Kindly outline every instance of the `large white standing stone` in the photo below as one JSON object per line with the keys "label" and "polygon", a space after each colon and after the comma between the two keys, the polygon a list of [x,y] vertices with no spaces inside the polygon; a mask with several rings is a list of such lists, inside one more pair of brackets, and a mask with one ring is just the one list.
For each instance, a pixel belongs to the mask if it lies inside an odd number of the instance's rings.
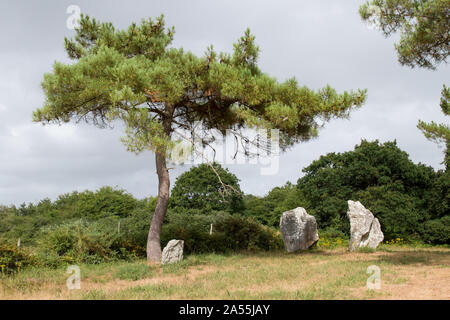
{"label": "large white standing stone", "polygon": [[348,200],[348,208],[347,215],[350,221],[350,236],[349,249],[352,251],[362,247],[376,248],[383,240],[384,236],[381,230],[381,226],[377,218],[358,201]]}
{"label": "large white standing stone", "polygon": [[280,220],[280,228],[284,244],[288,252],[294,252],[298,250],[306,250],[318,241],[319,239],[317,228],[317,224],[314,216],[308,214],[304,208],[298,207],[299,208],[284,212]]}
{"label": "large white standing stone", "polygon": [[183,259],[183,255],[184,241],[182,240],[170,240],[164,249],[163,249],[161,261],[162,264],[166,264],[175,263],[180,261]]}

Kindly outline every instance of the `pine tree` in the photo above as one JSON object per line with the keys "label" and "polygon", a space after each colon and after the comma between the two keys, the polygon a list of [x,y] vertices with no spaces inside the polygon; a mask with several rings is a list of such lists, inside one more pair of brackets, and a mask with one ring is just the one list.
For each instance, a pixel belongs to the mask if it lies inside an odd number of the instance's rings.
{"label": "pine tree", "polygon": [[[438,143],[444,143],[446,147],[444,163],[447,171],[450,169],[450,127],[445,124],[438,124],[433,121],[430,123],[426,123],[423,121],[419,120],[418,127],[428,139],[434,141]],[[446,116],[450,115],[450,89],[444,85],[442,91],[442,95],[440,105],[442,111]]]}
{"label": "pine tree", "polygon": [[[133,23],[125,30],[116,30],[111,23],[101,23],[88,16],[82,16],[74,38],[65,40],[65,48],[70,58],[74,60],[73,64],[54,63],[53,72],[45,74],[42,85],[46,98],[44,106],[33,113],[34,121],[45,123],[60,123],[72,121],[85,121],[100,127],[108,126],[112,121],[122,121],[126,126],[124,142],[129,151],[139,153],[145,150],[154,151],[159,184],[157,205],[151,221],[147,246],[147,256],[150,261],[159,262],[161,257],[160,235],[163,221],[168,206],[170,181],[167,163],[173,149],[183,132],[218,132],[225,134],[227,129],[238,137],[245,139],[245,132],[253,128],[278,129],[280,133],[280,147],[284,150],[289,146],[316,136],[321,122],[332,118],[347,117],[351,109],[362,105],[366,97],[366,90],[351,91],[339,94],[330,86],[314,91],[302,86],[293,78],[281,83],[261,71],[257,64],[259,49],[249,29],[234,45],[233,54],[218,53],[210,46],[204,56],[199,57],[181,48],[170,47],[175,29],[165,27],[163,15],[156,19],[143,20],[140,24]],[[211,135],[202,135],[202,144],[212,143]]]}
{"label": "pine tree", "polygon": [[446,0],[373,0],[362,5],[359,11],[362,19],[379,28],[385,36],[389,36],[397,32],[401,34],[399,43],[394,44],[398,54],[399,62],[403,65],[433,69],[439,64],[446,61],[450,50],[450,1]]}
{"label": "pine tree", "polygon": [[[365,4],[360,7],[360,15],[363,20],[380,28],[383,34],[387,36],[399,31],[401,32],[400,42],[395,44],[400,64],[412,67],[420,67],[435,70],[439,64],[446,61],[450,52],[450,1],[446,0],[374,0]],[[418,127],[428,139],[438,142],[443,142],[446,146],[444,163],[447,171],[449,169],[450,155],[450,128],[447,124],[426,123],[419,120]],[[449,115],[449,107],[450,91],[444,84],[441,100],[441,109],[445,115]]]}

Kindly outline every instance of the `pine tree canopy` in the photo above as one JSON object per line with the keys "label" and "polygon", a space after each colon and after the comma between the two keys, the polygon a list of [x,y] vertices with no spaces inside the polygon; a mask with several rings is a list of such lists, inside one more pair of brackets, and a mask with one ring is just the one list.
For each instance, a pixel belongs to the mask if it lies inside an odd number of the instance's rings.
{"label": "pine tree canopy", "polygon": [[175,29],[165,27],[163,15],[157,18],[144,20],[139,24],[133,23],[125,30],[118,30],[110,23],[102,23],[83,14],[73,39],[65,39],[65,50],[74,63],[68,64],[55,62],[52,73],[45,74],[42,85],[46,98],[44,106],[33,113],[34,121],[45,123],[62,123],[72,121],[85,121],[101,127],[109,126],[114,120],[122,120],[126,126],[126,135],[123,140],[129,150],[137,153],[147,149],[166,155],[168,150],[174,143],[173,133],[177,130],[191,132],[200,128],[225,133],[226,129],[239,131],[248,128],[280,129],[281,148],[315,137],[321,125],[332,118],[347,117],[350,110],[363,104],[366,97],[366,89],[340,93],[328,86],[316,91],[299,84],[296,79],[292,78],[281,83],[260,70],[257,63],[259,50],[254,37],[249,30],[235,43],[233,54],[217,53],[211,45],[200,58],[187,50],[171,47]]}
{"label": "pine tree canopy", "polygon": [[450,0],[373,0],[362,5],[359,10],[362,19],[380,28],[385,36],[389,36],[393,33],[400,31],[401,35],[399,43],[395,45],[398,55],[400,64],[412,67],[416,66],[433,69],[439,64],[446,61],[450,51]]}
{"label": "pine tree canopy", "polygon": [[[421,67],[435,70],[440,63],[445,63],[450,52],[450,0],[373,0],[361,6],[359,11],[362,19],[380,28],[384,36],[389,36],[397,31],[401,31],[400,42],[395,45],[400,63],[411,67]],[[446,124],[429,123],[419,120],[418,127],[428,139],[438,142],[442,142],[446,145],[445,158],[444,162],[448,170],[450,166],[450,127]],[[441,109],[444,115],[449,115],[450,90],[444,85],[442,92]]]}
{"label": "pine tree canopy", "polygon": [[[419,120],[418,127],[428,139],[434,141],[438,143],[442,143],[446,146],[444,163],[447,170],[450,169],[450,126],[443,123],[439,124],[433,121],[429,123]],[[442,91],[441,101],[440,104],[443,114],[447,116],[450,115],[450,89],[444,85]]]}

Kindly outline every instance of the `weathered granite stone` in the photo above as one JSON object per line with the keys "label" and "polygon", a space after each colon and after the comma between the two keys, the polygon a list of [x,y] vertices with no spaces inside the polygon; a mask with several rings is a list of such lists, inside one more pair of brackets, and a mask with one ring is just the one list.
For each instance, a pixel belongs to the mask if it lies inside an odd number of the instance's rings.
{"label": "weathered granite stone", "polygon": [[288,252],[294,252],[298,250],[306,250],[319,240],[316,221],[314,217],[308,214],[304,208],[298,207],[299,208],[284,212],[280,220],[280,228],[284,244]]}
{"label": "weathered granite stone", "polygon": [[161,261],[162,264],[166,264],[175,263],[180,261],[183,259],[183,255],[184,241],[182,240],[170,240],[165,248],[163,249]]}
{"label": "weathered granite stone", "polygon": [[358,201],[348,200],[348,208],[347,215],[350,221],[350,234],[349,249],[352,251],[362,247],[376,248],[383,240],[384,236],[381,230],[381,226],[377,218]]}

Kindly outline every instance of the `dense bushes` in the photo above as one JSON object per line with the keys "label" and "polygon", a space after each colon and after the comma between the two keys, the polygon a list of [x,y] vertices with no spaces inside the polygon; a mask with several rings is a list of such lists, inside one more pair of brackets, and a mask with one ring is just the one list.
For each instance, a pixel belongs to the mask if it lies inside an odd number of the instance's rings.
{"label": "dense bushes", "polygon": [[[271,250],[281,248],[281,239],[279,234],[273,229],[264,226],[250,218],[233,215],[223,212],[219,212],[208,216],[196,215],[183,215],[177,214],[169,215],[168,223],[164,225],[162,235],[162,242],[164,246],[170,239],[180,239],[185,241],[185,249],[187,253],[225,252],[247,250],[251,251],[264,250]],[[211,224],[213,225],[213,232],[209,235]]]}
{"label": "dense bushes", "polygon": [[125,258],[130,254],[125,250],[121,250],[120,237],[117,230],[113,231],[111,221],[107,222],[91,224],[84,220],[79,220],[74,222],[50,227],[42,230],[37,245],[39,258],[44,264],[51,265],[57,265],[62,262],[73,263],[98,263],[118,258]]}
{"label": "dense bushes", "polygon": [[68,194],[61,195],[55,202],[53,207],[60,213],[70,213],[70,218],[76,218],[97,219],[110,216],[123,217],[127,217],[138,205],[138,201],[130,194],[123,190],[114,189],[110,187],[104,187],[95,192],[89,191],[87,190],[83,192],[75,192]]}
{"label": "dense bushes", "polygon": [[184,248],[186,253],[204,253],[217,250],[218,252],[223,251],[220,245],[219,237],[210,237],[209,233],[210,229],[210,225],[215,223],[215,215],[189,214],[177,214],[170,212],[167,217],[162,230],[161,238],[162,246],[164,246],[172,239],[177,239],[184,240]]}
{"label": "dense bushes", "polygon": [[244,199],[245,207],[243,214],[248,217],[251,217],[257,221],[267,226],[279,228],[280,218],[283,212],[300,206],[302,207],[306,207],[306,201],[296,186],[289,183],[282,187],[276,187],[269,192],[264,198],[248,195]]}
{"label": "dense bushes", "polygon": [[448,215],[441,218],[428,221],[424,223],[422,231],[422,238],[426,243],[433,244],[450,244],[450,216]]}
{"label": "dense bushes", "polygon": [[[51,266],[74,263],[97,263],[120,259],[129,259],[135,257],[145,257],[145,249],[151,216],[148,211],[136,210],[128,217],[120,220],[116,217],[108,217],[92,222],[82,219],[42,228],[37,237],[36,246],[36,257],[40,264]],[[232,215],[225,212],[217,212],[211,215],[201,215],[181,214],[169,212],[163,227],[161,238],[163,247],[172,239],[180,239],[185,241],[185,253],[208,253],[213,252],[220,253],[246,250],[251,251],[280,249],[282,245],[280,234],[274,229],[264,226],[250,218]],[[213,223],[213,231],[210,235],[210,227]]]}
{"label": "dense bushes", "polygon": [[131,216],[137,211],[153,212],[156,203],[156,199],[152,197],[138,200],[123,190],[119,190],[108,187],[103,187],[95,192],[89,191],[68,193],[60,196],[53,202],[48,199],[44,199],[36,204],[29,203],[20,205],[19,208],[13,207],[0,207],[0,216],[1,220],[0,229],[0,236],[9,239],[20,239],[24,245],[35,245],[40,229],[50,226],[73,222],[77,220],[82,219],[89,221],[95,221],[110,217],[125,219]]}
{"label": "dense bushes", "polygon": [[441,180],[442,171],[437,173],[430,167],[414,163],[410,161],[407,154],[399,149],[394,141],[381,144],[377,141],[373,142],[362,141],[354,150],[340,154],[331,153],[321,157],[303,170],[306,175],[299,179],[297,186],[306,199],[306,208],[311,214],[315,215],[321,228],[331,227],[348,234],[349,230],[346,217],[347,200],[359,200],[380,220],[386,241],[398,237],[410,240],[417,240],[422,234],[421,227],[424,222],[442,215],[448,215],[448,183]]}
{"label": "dense bushes", "polygon": [[232,250],[270,250],[279,249],[283,247],[280,234],[279,232],[273,229],[256,222],[252,218],[248,218],[236,216],[230,216],[226,217],[219,217],[216,226],[217,233],[222,233],[224,238],[227,249]]}
{"label": "dense bushes", "polygon": [[401,238],[410,241],[425,241],[431,243],[449,243],[448,239],[439,235],[447,230],[443,220],[438,218],[450,216],[450,171],[436,171],[422,164],[414,164],[405,152],[401,151],[393,141],[382,144],[377,141],[369,142],[363,140],[353,151],[342,153],[330,153],[313,162],[302,171],[306,174],[299,179],[296,186],[289,184],[275,188],[264,197],[245,196],[245,214],[266,225],[278,227],[280,217],[283,212],[299,206],[306,208],[309,213],[315,216],[320,230],[334,230],[349,237],[349,222],[346,216],[347,200],[357,200],[361,202],[379,218],[386,240]]}
{"label": "dense bushes", "polygon": [[[437,178],[435,179],[432,187],[429,191],[427,195],[427,203],[431,218],[438,218],[450,215],[450,168],[448,168],[447,171],[437,171]],[[449,152],[450,148],[448,148],[447,153]]]}
{"label": "dense bushes", "polygon": [[[386,242],[395,239],[433,244],[450,244],[450,171],[435,171],[429,167],[411,162],[407,154],[399,149],[394,141],[385,143],[363,141],[353,151],[342,153],[331,153],[321,157],[303,170],[305,174],[295,185],[290,183],[273,189],[264,197],[248,195],[229,194],[224,198],[216,174],[205,165],[191,169],[177,180],[163,227],[161,237],[162,247],[171,239],[181,239],[185,241],[185,253],[225,252],[247,250],[270,250],[284,247],[278,230],[281,213],[300,206],[316,217],[320,231],[319,247],[331,247],[342,244],[348,236],[350,227],[346,215],[348,199],[359,200],[380,219]],[[33,263],[52,265],[79,262],[97,263],[114,259],[126,259],[134,257],[144,257],[150,220],[156,205],[156,197],[138,200],[123,190],[104,187],[95,192],[87,191],[64,194],[54,201],[45,199],[35,204],[22,204],[17,208],[0,206],[0,238],[8,239],[12,243],[0,242],[0,265],[5,273],[15,272],[22,266]],[[231,173],[216,165],[224,183],[229,184],[239,191],[238,179]],[[36,256],[29,254],[25,248],[18,250],[16,244],[19,237],[25,247],[34,245]],[[211,224],[214,232],[209,233]]]}
{"label": "dense bushes", "polygon": [[[184,246],[186,254],[193,253],[200,253],[242,251],[272,250],[282,248],[282,243],[280,234],[276,229],[262,225],[251,218],[225,212],[215,212],[209,215],[204,215],[198,214],[194,215],[169,212],[162,229],[161,242],[163,247],[172,239],[177,239],[184,240]],[[144,240],[140,243],[145,246],[148,229],[145,229],[145,237],[143,231],[140,238]],[[212,234],[210,234],[211,224],[213,225]]]}
{"label": "dense bushes", "polygon": [[242,193],[239,184],[239,179],[233,174],[216,162],[210,165],[204,164],[194,167],[180,175],[177,179],[171,193],[169,206],[175,211],[182,212],[189,210],[194,210],[204,214],[208,214],[217,211],[238,212],[243,209]]}
{"label": "dense bushes", "polygon": [[375,187],[371,187],[363,191],[357,192],[354,197],[363,203],[379,219],[386,240],[401,238],[409,240],[416,240],[420,238],[420,226],[426,218],[426,209],[423,205],[423,201],[419,198],[410,195],[401,190],[397,190],[392,186],[379,186]]}
{"label": "dense bushes", "polygon": [[386,239],[401,237],[406,239],[416,237],[419,233],[419,226],[434,213],[428,211],[427,195],[436,180],[436,174],[431,167],[427,167],[421,164],[417,165],[410,161],[407,154],[399,149],[394,141],[381,144],[377,141],[373,142],[362,141],[353,151],[342,153],[331,153],[321,157],[303,170],[306,175],[299,179],[297,186],[307,200],[306,207],[309,213],[315,215],[321,228],[332,227],[348,234],[348,227],[346,223],[347,200],[359,200],[379,218]]}
{"label": "dense bushes", "polygon": [[0,277],[5,275],[14,273],[19,272],[21,268],[31,265],[35,264],[36,260],[32,254],[28,249],[18,248],[17,244],[13,244],[4,239],[0,239]]}

